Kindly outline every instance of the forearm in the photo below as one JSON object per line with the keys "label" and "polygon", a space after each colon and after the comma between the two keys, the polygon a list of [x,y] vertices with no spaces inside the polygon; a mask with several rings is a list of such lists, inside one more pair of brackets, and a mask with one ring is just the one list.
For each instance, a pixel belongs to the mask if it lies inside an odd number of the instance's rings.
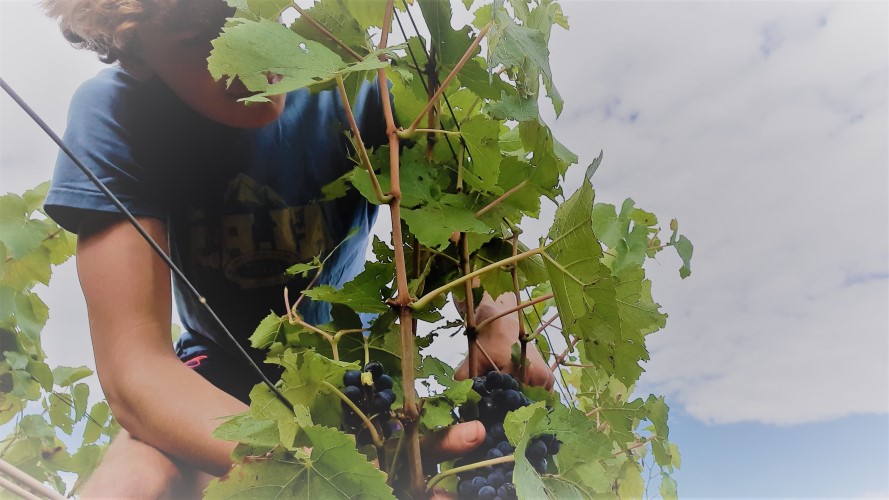
{"label": "forearm", "polygon": [[243,412],[248,409],[242,402],[218,389],[173,356],[140,353],[138,357],[130,356],[128,362],[129,368],[114,378],[107,391],[113,412],[121,424],[130,434],[181,461],[214,475],[224,474],[231,466],[230,455],[236,443],[212,438],[211,433],[222,421],[218,418]]}

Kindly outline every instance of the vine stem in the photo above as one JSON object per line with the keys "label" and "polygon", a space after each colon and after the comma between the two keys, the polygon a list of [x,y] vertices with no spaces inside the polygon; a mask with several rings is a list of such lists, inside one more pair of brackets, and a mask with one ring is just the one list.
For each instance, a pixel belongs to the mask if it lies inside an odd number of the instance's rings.
{"label": "vine stem", "polygon": [[636,449],[640,448],[644,446],[658,437],[656,434],[653,434],[647,438],[628,447],[624,450],[620,450],[613,453],[614,457],[624,453],[628,453]]}
{"label": "vine stem", "polygon": [[[469,368],[469,377],[473,378],[477,376],[476,367],[476,355],[474,347],[477,346],[477,335],[478,329],[476,324],[475,307],[473,293],[472,280],[464,282],[464,290],[466,307],[465,316],[465,320],[468,349],[467,360]],[[459,242],[461,250],[461,261],[463,274],[467,275],[471,273],[471,263],[469,259],[468,243],[468,239],[465,232],[461,232]]]}
{"label": "vine stem", "polygon": [[354,58],[359,61],[363,60],[362,56],[357,53],[334,35],[321,24],[308,14],[296,2],[292,2],[291,6],[317,30],[347,52]]}
{"label": "vine stem", "polygon": [[[49,489],[44,485],[32,477],[6,461],[0,459],[0,470],[9,476],[23,484],[32,491],[38,493],[44,498],[49,498],[53,500],[67,500],[65,497]],[[3,487],[17,494],[23,498],[40,498],[19,487],[14,483],[8,482],[8,484],[0,484]]]}
{"label": "vine stem", "polygon": [[547,320],[535,329],[534,336],[544,331],[548,327],[556,320],[559,319],[560,315],[557,311],[551,318]]}
{"label": "vine stem", "polygon": [[356,405],[335,386],[326,381],[322,381],[322,385],[330,390],[349,406],[361,419],[365,427],[369,430],[372,439],[375,446],[379,447],[383,447],[383,442],[379,435],[376,431],[375,427],[368,417]]}
{"label": "vine stem", "polygon": [[480,217],[501,203],[510,196],[516,192],[520,190],[528,184],[528,179],[525,179],[490,203],[475,213],[475,217],[478,218]]}
{"label": "vine stem", "polygon": [[442,472],[430,479],[426,486],[426,491],[429,492],[434,486],[436,484],[447,477],[455,474],[488,466],[491,466],[503,463],[514,462],[514,455],[508,455],[497,458],[490,459],[459,467],[452,468]]}
{"label": "vine stem", "polygon": [[523,252],[511,257],[495,262],[464,275],[428,293],[410,305],[410,309],[421,310],[427,307],[432,300],[454,288],[486,273],[539,254],[543,254],[547,247],[543,246]]}
{"label": "vine stem", "polygon": [[[386,76],[385,69],[380,67],[377,72],[389,146],[390,174],[390,199],[388,203],[390,210],[397,291],[395,306],[398,310],[402,352],[403,421],[404,431],[407,442],[408,467],[410,476],[409,489],[415,497],[419,497],[425,487],[418,427],[419,411],[415,386],[414,365],[414,337],[410,294],[409,290],[400,212],[401,193],[400,186],[400,141],[394,119]],[[394,11],[394,0],[388,0],[386,4],[380,41],[378,49],[386,49]],[[386,60],[387,56],[381,53],[380,60]]]}
{"label": "vine stem", "polygon": [[375,193],[379,202],[383,204],[388,203],[391,197],[383,193],[361,137],[359,129],[349,102],[343,79],[341,75],[336,76],[337,87],[347,115],[351,130],[355,140],[357,149],[362,163],[369,175]]}
{"label": "vine stem", "polygon": [[451,81],[463,67],[481,41],[490,29],[494,23],[490,22],[481,29],[481,30],[460,60],[441,84],[438,89],[429,101],[425,107],[407,129],[412,134],[416,129],[420,122],[435,105],[439,98]]}
{"label": "vine stem", "polygon": [[575,336],[572,340],[569,346],[558,356],[556,358],[554,362],[550,368],[553,373],[561,364],[564,360],[567,355],[574,347],[579,341],[579,337]]}

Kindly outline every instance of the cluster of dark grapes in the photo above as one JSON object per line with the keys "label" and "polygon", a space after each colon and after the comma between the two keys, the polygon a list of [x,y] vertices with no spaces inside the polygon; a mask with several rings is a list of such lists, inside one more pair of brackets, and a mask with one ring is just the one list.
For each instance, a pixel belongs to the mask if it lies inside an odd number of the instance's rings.
{"label": "cluster of dark grapes", "polygon": [[[387,439],[398,426],[396,422],[390,421],[392,416],[391,408],[397,399],[393,389],[393,379],[385,373],[382,364],[376,361],[368,362],[362,371],[356,370],[349,370],[343,375],[344,393],[381,431]],[[344,416],[343,420],[344,430],[356,435],[356,441],[359,446],[371,443],[369,431],[365,428],[362,419],[346,403],[342,402]]]}
{"label": "cluster of dark grapes", "polygon": [[[513,454],[515,449],[508,441],[504,432],[503,421],[507,412],[530,405],[531,401],[519,391],[519,384],[512,376],[493,371],[484,376],[473,379],[473,389],[482,397],[477,406],[478,410],[477,419],[482,422],[486,429],[485,442],[471,455],[461,461],[456,465],[464,465],[483,460],[493,459]],[[517,498],[513,480],[514,461],[473,469],[458,475],[458,493],[460,499],[509,500]],[[548,458],[559,451],[560,443],[553,434],[544,434],[534,438],[526,448],[525,456],[533,467],[541,474],[547,470]]]}

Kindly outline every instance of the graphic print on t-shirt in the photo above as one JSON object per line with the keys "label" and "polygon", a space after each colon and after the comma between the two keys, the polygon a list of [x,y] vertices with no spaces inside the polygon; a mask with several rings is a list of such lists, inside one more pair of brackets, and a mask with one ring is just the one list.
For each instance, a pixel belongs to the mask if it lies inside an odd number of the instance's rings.
{"label": "graphic print on t-shirt", "polygon": [[306,261],[323,254],[332,247],[331,238],[327,231],[322,210],[318,205],[288,206],[276,192],[241,173],[229,183],[225,194],[224,207],[221,213],[209,213],[206,209],[190,208],[189,254],[191,259],[205,268],[222,271],[228,279],[245,289],[282,284],[286,282],[284,271],[293,264]]}

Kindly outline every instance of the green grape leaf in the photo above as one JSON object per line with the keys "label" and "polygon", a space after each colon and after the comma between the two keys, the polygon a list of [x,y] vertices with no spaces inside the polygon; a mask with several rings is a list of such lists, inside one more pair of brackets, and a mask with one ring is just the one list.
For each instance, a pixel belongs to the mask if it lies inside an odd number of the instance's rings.
{"label": "green grape leaf", "polygon": [[491,74],[487,69],[483,58],[473,58],[468,60],[458,74],[458,78],[461,84],[479,98],[495,100],[500,99],[503,93],[514,92],[516,90],[499,77]]}
{"label": "green grape leaf", "polygon": [[485,110],[495,119],[521,121],[534,120],[538,119],[539,113],[537,102],[533,97],[528,97],[517,95],[506,95],[505,93],[500,96],[499,100],[493,101],[489,103],[485,106]]}
{"label": "green grape leaf", "polygon": [[50,419],[50,423],[54,426],[59,428],[65,433],[70,435],[73,429],[72,409],[66,401],[64,401],[60,395],[56,395],[49,398],[49,407],[48,412]]}
{"label": "green grape leaf", "polygon": [[312,271],[322,269],[323,264],[319,258],[316,255],[310,262],[304,263],[298,263],[291,266],[285,271],[288,276],[301,276],[304,278],[308,277],[309,273]]}
{"label": "green grape leaf", "polygon": [[287,0],[226,0],[231,7],[236,7],[241,15],[245,15],[254,20],[265,19],[273,21],[277,21],[282,13],[291,3]]}
{"label": "green grape leaf", "polygon": [[[327,1],[315,2],[312,7],[305,11],[307,15],[330,31],[335,37],[360,54],[367,54],[368,36],[366,29],[362,27],[343,1]],[[345,60],[350,60],[351,55],[327,36],[321,32],[304,16],[299,16],[290,27],[291,30],[307,39],[320,43],[336,53]]]}
{"label": "green grape leaf", "polygon": [[674,500],[678,499],[678,494],[676,481],[668,474],[662,471],[661,476],[661,483],[659,489],[659,491],[664,500]]}
{"label": "green grape leaf", "polygon": [[104,402],[98,402],[91,407],[89,414],[90,418],[87,420],[83,435],[83,445],[91,444],[97,441],[101,435],[105,424],[111,414],[108,404]]}
{"label": "green grape leaf", "polygon": [[364,271],[338,290],[329,285],[317,286],[304,292],[307,296],[317,300],[346,305],[357,312],[380,313],[386,312],[389,308],[386,303],[392,292],[388,285],[394,278],[394,270],[393,266],[381,263],[367,263]]}
{"label": "green grape leaf", "polygon": [[314,422],[321,425],[337,426],[341,420],[341,410],[338,398],[325,388],[324,381],[336,386],[341,385],[342,377],[346,369],[355,368],[352,364],[331,360],[312,351],[306,351],[299,356],[291,352],[286,352],[278,359],[268,360],[285,368],[284,372],[281,377],[283,384],[279,391],[295,406],[299,404],[308,408]]}
{"label": "green grape leaf", "polygon": [[45,362],[30,360],[28,364],[27,370],[46,392],[51,392],[53,385],[53,375],[51,370]]}
{"label": "green grape leaf", "polygon": [[667,422],[669,407],[667,406],[663,397],[657,397],[650,395],[645,403],[645,408],[648,413],[647,418],[652,424],[654,428],[655,438],[651,441],[652,449],[657,464],[663,467],[671,466],[672,460],[669,447],[669,429]]}
{"label": "green grape leaf", "polygon": [[537,29],[517,24],[503,8],[495,8],[494,17],[494,24],[488,35],[488,69],[492,70],[501,64],[509,68],[517,68],[523,75],[526,83],[532,82],[536,84],[541,74],[546,79],[552,79],[549,63],[549,52],[546,35]]}
{"label": "green grape leaf", "polygon": [[251,347],[262,349],[266,348],[274,342],[280,341],[283,333],[283,326],[287,318],[279,316],[271,311],[260,323],[254,332],[249,338]]}
{"label": "green grape leaf", "polygon": [[2,279],[2,283],[18,290],[27,290],[37,283],[42,283],[48,286],[51,275],[51,253],[45,246],[38,246],[22,256],[20,259],[9,260],[4,263],[4,273]]}
{"label": "green grape leaf", "polygon": [[[335,53],[320,43],[305,38],[278,23],[264,19],[257,21],[237,19],[225,27],[221,36],[213,41],[213,49],[208,60],[210,73],[216,80],[227,76],[229,85],[237,76],[248,89],[259,93],[242,100],[250,102],[264,102],[268,95],[280,94],[330,81],[339,76],[345,76],[352,72],[367,71],[388,66],[388,62],[380,61],[378,52],[373,52],[356,64],[347,64]],[[267,73],[282,75],[281,81],[269,83]],[[282,47],[294,47],[298,50],[281,50]],[[399,48],[394,46],[386,49],[387,53]]]}
{"label": "green grape leaf", "polygon": [[493,190],[499,177],[501,156],[499,145],[501,123],[481,115],[477,115],[462,124],[461,134],[467,146],[472,163],[466,173],[466,180],[475,190],[486,192]]}
{"label": "green grape leaf", "polygon": [[39,247],[41,243],[53,230],[53,223],[48,220],[31,219],[30,215],[33,210],[30,206],[34,203],[31,196],[28,201],[14,194],[7,194],[0,197],[0,234],[10,256],[16,259],[20,259],[28,253]]}
{"label": "green grape leaf", "polygon": [[617,481],[618,485],[618,496],[621,498],[645,498],[645,482],[642,476],[642,469],[635,461],[627,460],[621,466]]}
{"label": "green grape leaf", "polygon": [[[448,72],[462,58],[472,42],[471,35],[471,27],[465,26],[459,30],[452,29],[452,13],[450,2],[438,0],[418,0],[419,6],[430,33],[434,52],[441,64],[441,68]],[[472,55],[477,54],[480,49],[477,47]]]}
{"label": "green grape leaf", "polygon": [[74,420],[79,421],[85,416],[89,398],[90,388],[86,383],[78,383],[73,388],[71,395],[75,411]]}
{"label": "green grape leaf", "polygon": [[53,369],[52,373],[55,385],[61,386],[62,387],[69,386],[82,379],[93,374],[92,370],[85,366],[75,367],[66,367],[60,366]]}
{"label": "green grape leaf", "polygon": [[[598,461],[612,456],[610,439],[596,428],[596,422],[577,409],[570,409],[558,403],[552,408],[545,407],[542,401],[510,413],[505,417],[504,426],[508,439],[516,446],[515,455],[517,459],[513,477],[519,498],[550,498],[554,499],[567,497],[591,498],[596,493],[606,492],[610,486]],[[526,448],[532,438],[542,434],[554,434],[561,443],[560,451],[554,458],[558,469],[554,474],[541,477],[524,457]]]}
{"label": "green grape leaf", "polygon": [[251,412],[243,413],[228,418],[213,431],[213,437],[224,440],[237,442],[270,449],[280,444],[277,422],[273,420],[255,419]]}
{"label": "green grape leaf", "polygon": [[469,208],[472,204],[471,200],[465,195],[443,194],[439,201],[414,209],[402,209],[402,217],[412,232],[423,245],[440,249],[449,245],[451,236],[455,233],[463,232],[484,234],[490,231],[487,225],[475,217],[475,213]]}
{"label": "green grape leaf", "polygon": [[683,262],[683,266],[679,269],[680,277],[683,279],[691,275],[690,262],[693,252],[693,244],[683,235],[681,235],[674,245],[678,254]]}
{"label": "green grape leaf", "polygon": [[614,285],[610,271],[600,260],[603,254],[601,247],[593,231],[590,217],[594,193],[589,184],[584,183],[583,187],[557,209],[554,223],[548,236],[552,241],[547,247],[545,264],[549,273],[564,331],[584,339],[601,337],[612,338],[620,331],[620,318],[617,306]]}
{"label": "green grape leaf", "polygon": [[459,382],[454,383],[449,387],[440,395],[424,398],[423,410],[420,422],[421,428],[428,430],[435,430],[450,425],[454,422],[453,409],[469,401],[476,402],[481,398],[472,388],[473,380],[464,380]]}
{"label": "green grape leaf", "polygon": [[386,483],[386,475],[367,461],[366,457],[356,450],[354,437],[326,427],[312,426],[300,430],[296,444],[311,449],[291,452],[279,447],[265,455],[257,457],[248,457],[225,476],[212,482],[205,492],[206,498],[245,498],[259,499],[302,498],[347,499],[360,498],[394,498],[391,489]]}

